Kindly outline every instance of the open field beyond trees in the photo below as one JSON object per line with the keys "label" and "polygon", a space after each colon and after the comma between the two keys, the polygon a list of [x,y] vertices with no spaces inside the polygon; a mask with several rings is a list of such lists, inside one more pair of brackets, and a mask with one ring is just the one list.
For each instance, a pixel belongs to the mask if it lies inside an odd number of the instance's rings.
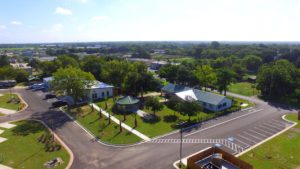
{"label": "open field beyond trees", "polygon": [[297,120],[297,114],[290,114],[286,116],[287,119],[298,123],[297,125],[289,130],[278,136],[263,144],[243,155],[240,158],[248,162],[254,166],[254,168],[275,169],[298,169],[300,166],[300,154],[299,150],[300,144],[300,121]]}
{"label": "open field beyond trees", "polygon": [[[52,141],[50,132],[41,124],[37,122],[31,121],[22,121],[13,123],[17,125],[16,127],[9,129],[0,129],[4,131],[0,136],[8,139],[0,144],[0,164],[6,165],[13,168],[19,169],[23,168],[38,169],[44,168],[43,164],[57,157],[61,158],[64,162],[62,164],[55,167],[55,169],[64,169],[68,165],[69,159],[69,155],[67,151],[56,141]],[[42,135],[45,139],[41,139]]]}
{"label": "open field beyond trees", "polygon": [[248,82],[241,82],[237,83],[232,83],[228,88],[230,92],[239,94],[247,96],[253,96],[259,94],[259,92],[255,87],[254,85]]}

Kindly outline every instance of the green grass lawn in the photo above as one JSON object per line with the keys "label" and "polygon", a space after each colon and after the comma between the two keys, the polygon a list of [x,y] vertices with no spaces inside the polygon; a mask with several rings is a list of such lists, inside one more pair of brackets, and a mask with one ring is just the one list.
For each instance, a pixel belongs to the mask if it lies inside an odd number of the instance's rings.
{"label": "green grass lawn", "polygon": [[241,82],[237,83],[233,83],[229,86],[228,91],[229,89],[229,92],[235,93],[247,96],[251,96],[259,94],[259,92],[255,87],[253,90],[252,85],[253,84],[246,82]]}
{"label": "green grass lawn", "polygon": [[99,112],[93,111],[92,110],[90,106],[82,106],[84,107],[71,109],[69,112],[80,124],[86,128],[97,137],[102,141],[111,144],[129,144],[136,143],[142,141],[140,138],[123,128],[123,131],[120,133],[119,125],[112,121],[111,120],[111,124],[108,125],[108,118],[103,115],[100,119]]}
{"label": "green grass lawn", "polygon": [[299,150],[300,144],[300,121],[297,120],[297,114],[289,114],[286,118],[292,121],[299,122],[296,126],[282,134],[265,143],[243,155],[240,158],[248,162],[254,166],[254,168],[275,169],[298,169],[300,166],[300,154]]}
{"label": "green grass lawn", "polygon": [[[166,106],[164,106],[162,110],[155,113],[158,118],[156,120],[148,121],[144,120],[144,119],[137,115],[136,117],[138,126],[135,129],[149,137],[153,137],[168,133],[176,129],[175,124],[179,123],[181,121],[186,121],[188,120],[188,116],[184,116],[177,112],[171,109]],[[217,114],[213,113],[209,113],[199,112],[197,116],[191,117],[191,121],[195,122],[201,119],[210,118],[212,118]],[[106,109],[114,115],[114,116],[123,121],[124,117],[122,114],[112,113],[112,107],[114,103],[112,98],[111,98],[107,100],[108,109]],[[134,127],[135,123],[134,121],[135,117],[133,113],[132,114],[126,115],[126,119],[124,122],[128,125],[132,127]],[[105,107],[105,101],[101,101],[96,103],[98,106],[104,109]],[[145,108],[142,110],[150,114],[153,113]]]}
{"label": "green grass lawn", "polygon": [[3,94],[3,96],[0,96],[0,107],[3,108],[14,110],[18,110],[22,105],[22,103],[8,102],[10,100],[11,96],[15,98],[19,98],[18,99],[20,98],[15,94]]}
{"label": "green grass lawn", "polygon": [[48,161],[54,159],[55,157],[59,157],[65,162],[61,165],[54,168],[56,169],[64,169],[68,164],[70,158],[68,152],[62,147],[60,150],[51,152],[45,152],[45,143],[38,142],[38,138],[42,135],[48,133],[49,135],[49,131],[41,124],[37,122],[29,121],[22,121],[18,122],[14,122],[17,126],[11,129],[1,129],[5,131],[0,136],[8,139],[8,140],[0,144],[0,163],[4,165],[19,169],[23,168],[30,169],[39,169],[44,168],[43,164]]}

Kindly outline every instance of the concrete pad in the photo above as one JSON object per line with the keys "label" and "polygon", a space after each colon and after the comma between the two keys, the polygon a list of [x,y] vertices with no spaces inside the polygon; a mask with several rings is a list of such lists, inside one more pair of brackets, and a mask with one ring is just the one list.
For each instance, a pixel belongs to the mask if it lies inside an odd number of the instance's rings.
{"label": "concrete pad", "polygon": [[0,164],[0,169],[13,169],[13,168],[6,166]]}
{"label": "concrete pad", "polygon": [[0,130],[0,134],[2,134],[4,131],[5,130]]}
{"label": "concrete pad", "polygon": [[3,108],[0,108],[0,112],[5,115],[8,115],[13,114],[17,112],[16,110],[12,110]]}
{"label": "concrete pad", "polygon": [[6,138],[0,137],[0,143],[1,143],[7,140]]}
{"label": "concrete pad", "polygon": [[241,107],[245,107],[249,105],[247,103],[243,103],[241,106]]}
{"label": "concrete pad", "polygon": [[9,129],[15,127],[16,125],[8,123],[0,123],[0,127],[3,128]]}

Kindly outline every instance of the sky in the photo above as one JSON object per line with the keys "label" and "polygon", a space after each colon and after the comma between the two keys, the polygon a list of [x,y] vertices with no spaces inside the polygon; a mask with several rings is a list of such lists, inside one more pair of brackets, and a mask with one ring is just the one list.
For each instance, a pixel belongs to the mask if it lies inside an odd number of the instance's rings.
{"label": "sky", "polygon": [[0,43],[38,43],[61,42],[81,42],[104,41],[214,41],[300,41],[300,0],[0,0]]}

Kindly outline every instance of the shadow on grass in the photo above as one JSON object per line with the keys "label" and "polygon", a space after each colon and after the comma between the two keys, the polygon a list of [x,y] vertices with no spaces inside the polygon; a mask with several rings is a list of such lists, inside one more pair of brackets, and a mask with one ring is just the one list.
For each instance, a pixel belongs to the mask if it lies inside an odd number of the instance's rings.
{"label": "shadow on grass", "polygon": [[142,118],[143,122],[153,124],[158,122],[162,119],[158,116],[156,116],[152,114],[147,116],[151,116],[151,118],[147,117],[149,118]]}
{"label": "shadow on grass", "polygon": [[27,135],[36,133],[41,132],[45,130],[44,126],[36,122],[30,121],[26,122],[16,126],[16,127],[12,129],[13,134],[16,135],[23,136],[27,136]]}
{"label": "shadow on grass", "polygon": [[176,122],[178,119],[179,118],[175,115],[167,115],[163,117],[165,122],[169,123]]}

